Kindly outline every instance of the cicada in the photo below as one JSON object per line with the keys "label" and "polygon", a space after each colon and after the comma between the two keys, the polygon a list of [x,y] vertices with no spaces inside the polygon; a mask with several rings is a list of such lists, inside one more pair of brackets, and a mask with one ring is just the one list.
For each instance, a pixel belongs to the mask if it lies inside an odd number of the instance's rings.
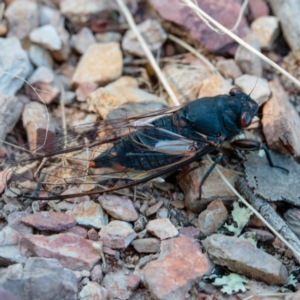
{"label": "cicada", "polygon": [[[204,97],[184,105],[124,119],[108,120],[68,129],[68,133],[60,133],[25,154],[14,163],[14,170],[9,186],[13,192],[32,199],[47,200],[74,198],[79,196],[106,193],[132,186],[162,176],[167,173],[183,167],[192,162],[201,160],[203,156],[220,148],[225,141],[230,141],[244,129],[248,127],[258,110],[258,105],[250,96],[233,87],[227,95],[220,95],[213,97]],[[240,149],[256,150],[262,147],[260,143],[249,140],[238,140],[231,142],[233,146]],[[73,186],[78,186],[80,191],[72,194],[64,192]],[[271,157],[267,155],[270,166],[274,166]],[[206,179],[213,168],[215,163],[204,177]],[[267,148],[263,146],[267,153]]]}

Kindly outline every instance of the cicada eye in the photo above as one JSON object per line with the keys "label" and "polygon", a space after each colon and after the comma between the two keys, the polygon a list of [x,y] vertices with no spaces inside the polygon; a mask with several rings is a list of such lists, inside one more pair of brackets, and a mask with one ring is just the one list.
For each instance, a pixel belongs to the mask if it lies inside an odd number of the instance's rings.
{"label": "cicada eye", "polygon": [[233,88],[231,88],[229,92],[230,95],[233,96],[240,94],[243,94],[243,92],[239,89],[235,87]]}
{"label": "cicada eye", "polygon": [[251,114],[248,112],[244,112],[241,117],[240,120],[240,124],[242,128],[246,128],[247,127],[251,124],[252,118]]}

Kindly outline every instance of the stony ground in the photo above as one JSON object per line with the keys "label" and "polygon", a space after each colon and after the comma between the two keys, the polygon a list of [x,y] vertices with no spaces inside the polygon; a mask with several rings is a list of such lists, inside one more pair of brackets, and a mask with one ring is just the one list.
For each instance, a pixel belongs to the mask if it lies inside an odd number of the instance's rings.
{"label": "stony ground", "polygon": [[[259,112],[244,135],[267,144],[277,165],[288,169],[289,174],[280,169],[270,168],[265,157],[256,154],[246,155],[225,147],[223,160],[219,168],[230,183],[237,186],[255,208],[261,212],[271,225],[287,239],[293,249],[289,249],[263,222],[241,203],[215,170],[202,187],[202,199],[199,201],[199,183],[210,166],[207,161],[192,163],[162,179],[145,183],[115,192],[48,201],[39,199],[48,195],[48,186],[34,181],[34,172],[45,166],[22,164],[22,171],[13,172],[26,142],[30,151],[45,146],[51,153],[76,142],[71,128],[84,124],[107,124],[113,120],[174,106],[172,99],[164,90],[133,31],[129,27],[117,3],[103,0],[7,0],[0,3],[0,131],[2,168],[0,176],[0,299],[221,299],[299,299],[299,275],[297,253],[299,246],[300,167],[298,163],[300,152],[300,93],[295,84],[228,37],[212,30],[180,1],[126,0],[126,4],[180,104],[202,97],[226,94],[235,86],[252,97],[260,106]],[[235,32],[248,43],[299,79],[300,28],[299,23],[300,5],[297,1],[250,0],[244,12],[240,1],[201,0],[198,5],[227,28],[233,28],[242,9],[242,15]],[[97,187],[86,183],[84,191],[78,182],[65,186],[61,181],[53,182],[50,176],[47,181],[66,195],[86,192]],[[83,161],[82,155],[69,160],[66,155],[59,158],[72,165],[62,164],[58,178],[76,178],[66,171]],[[38,201],[15,196],[22,191],[20,187],[34,190]],[[63,133],[64,123],[69,131],[57,145],[57,132]],[[200,56],[187,51],[186,45],[192,46]],[[12,186],[7,179],[19,181],[19,186]],[[85,144],[93,143],[91,135],[86,137]]]}

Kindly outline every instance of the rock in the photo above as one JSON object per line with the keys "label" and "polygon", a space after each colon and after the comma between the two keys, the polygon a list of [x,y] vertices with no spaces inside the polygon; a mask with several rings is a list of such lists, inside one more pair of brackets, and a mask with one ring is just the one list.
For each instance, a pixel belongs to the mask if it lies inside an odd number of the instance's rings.
{"label": "rock", "polygon": [[83,270],[81,271],[82,277],[90,277],[90,271],[86,270]]}
{"label": "rock", "polygon": [[72,83],[76,86],[81,83],[88,82],[93,82],[98,84],[103,85],[116,79],[121,75],[122,71],[122,54],[118,43],[112,42],[113,43],[101,44],[94,44],[89,47],[81,58],[77,66],[74,74],[72,79]]}
{"label": "rock", "polygon": [[264,105],[263,109],[262,128],[269,148],[279,152],[290,153],[295,156],[300,156],[300,118],[295,109],[289,101],[287,96],[279,80],[277,78],[269,83],[272,92],[272,96],[268,102]]}
{"label": "rock", "polygon": [[7,21],[4,19],[0,21],[0,37],[5,37],[7,35],[8,29]]}
{"label": "rock", "polygon": [[35,102],[31,102],[26,104],[22,115],[23,121],[23,126],[25,127],[30,148],[32,150],[39,148],[40,150],[44,150],[50,152],[54,152],[54,147],[53,142],[55,134],[55,129],[52,123],[47,124],[47,120],[45,118],[46,109],[41,103]]}
{"label": "rock", "polygon": [[155,204],[153,205],[148,208],[147,209],[145,212],[145,214],[147,217],[151,215],[156,213],[158,210],[159,209],[160,209],[163,204],[163,202],[164,201],[160,200]]}
{"label": "rock", "polygon": [[[228,54],[233,55],[236,49],[237,44],[233,42],[231,38],[212,31],[196,14],[192,12],[190,8],[185,5],[183,5],[179,2],[169,1],[151,0],[150,3],[159,13],[164,20],[172,22],[182,27],[196,40],[206,48],[209,52],[221,54]],[[216,0],[203,0],[197,2],[201,8],[203,10],[209,15],[227,28],[233,28],[241,10],[241,3],[237,1],[231,2],[227,6],[227,2]],[[249,31],[245,17],[243,15],[237,29],[238,35],[241,37],[245,36]]]}
{"label": "rock", "polygon": [[64,27],[60,26],[56,28],[59,35],[60,39],[62,43],[61,49],[51,51],[51,54],[56,61],[63,62],[68,60],[71,50],[69,43],[70,36],[69,33]]}
{"label": "rock", "polygon": [[[86,195],[75,198],[67,198],[64,200],[73,203],[77,202],[75,203],[77,204],[82,203],[88,201],[90,201],[90,196]],[[71,186],[71,187],[65,190],[61,195],[75,194],[80,193],[81,193],[81,190],[76,186]]]}
{"label": "rock", "polygon": [[[224,182],[219,175],[214,169],[207,179],[202,187],[202,194],[201,201],[199,201],[199,184],[210,166],[208,162],[204,161],[202,166],[199,167],[192,171],[188,171],[198,165],[193,163],[186,167],[178,176],[178,183],[185,195],[185,203],[187,208],[192,211],[198,213],[204,210],[206,207],[205,203],[213,201],[217,198],[221,200],[235,199],[235,195],[228,187]],[[234,185],[238,177],[238,176],[228,171],[220,166],[218,166],[221,171],[230,183]]]}
{"label": "rock", "polygon": [[86,27],[83,27],[79,32],[71,37],[71,43],[73,48],[80,54],[84,54],[90,45],[97,43],[96,39],[90,29]]}
{"label": "rock", "polygon": [[63,268],[62,267],[57,260],[41,258],[29,258],[23,269],[21,264],[16,264],[0,270],[0,286],[8,290],[12,291],[15,296],[21,297],[17,299],[31,300],[29,299],[42,300],[77,299],[77,292],[78,290],[76,277],[74,273],[70,270]]}
{"label": "rock", "polygon": [[[110,118],[116,118],[125,117],[128,115],[134,115],[140,113],[144,113],[163,108],[168,103],[163,99],[138,88],[137,81],[133,78],[128,76],[124,76],[103,88],[98,89],[87,98],[87,102],[91,111],[98,112],[103,119]],[[141,104],[138,106],[134,106],[134,104]]]}
{"label": "rock", "polygon": [[14,294],[7,290],[0,288],[0,299],[11,300],[22,300],[22,299],[14,295]]}
{"label": "rock", "polygon": [[102,282],[102,286],[108,291],[108,299],[119,299],[121,300],[130,299],[131,293],[131,292],[127,287],[127,276],[121,271],[116,271],[118,272],[109,273],[105,276]]}
{"label": "rock", "polygon": [[300,210],[297,208],[291,208],[293,209],[288,209],[284,214],[284,218],[291,230],[296,234],[299,239],[300,237],[300,222],[299,224],[300,216]]}
{"label": "rock", "polygon": [[201,279],[202,276],[210,271],[208,259],[201,252],[199,244],[187,238],[181,237],[183,238],[175,238],[164,241],[162,241],[160,255],[158,259],[148,263],[142,270],[145,285],[150,291],[152,295],[155,299],[167,300],[168,299],[185,299],[193,283]]}
{"label": "rock", "polygon": [[284,300],[298,300],[300,296],[300,291],[298,291],[294,293],[291,293],[285,296]]}
{"label": "rock", "polygon": [[254,20],[251,25],[251,30],[255,35],[258,40],[261,49],[266,50],[272,50],[274,47],[274,43],[275,41],[278,37],[280,32],[279,23],[278,19],[276,17],[272,16],[264,16]]}
{"label": "rock", "polygon": [[246,232],[251,232],[255,233],[257,240],[261,242],[269,242],[274,240],[274,235],[269,232],[270,231],[264,230],[253,228],[248,228],[247,227]]}
{"label": "rock", "polygon": [[23,238],[23,234],[18,232],[14,230],[9,226],[5,226],[0,232],[0,266],[5,266],[16,263],[24,263],[27,261],[27,257],[31,255],[31,253],[28,249],[26,244],[22,243]]}
{"label": "rock", "polygon": [[138,215],[131,200],[128,198],[111,195],[104,195],[97,198],[100,203],[102,207],[109,215],[118,220],[126,221],[129,222],[133,222],[137,220],[138,219]]}
{"label": "rock", "polygon": [[104,246],[115,249],[120,249],[125,248],[136,238],[136,234],[132,228],[131,224],[126,222],[120,221],[111,221],[109,224],[102,228],[99,234],[101,240]]}
{"label": "rock", "polygon": [[[152,19],[148,19],[137,25],[138,30],[147,42],[147,45],[152,52],[154,52],[160,49],[167,38],[167,34],[166,33],[161,26],[156,20]],[[134,55],[142,57],[147,57],[139,42],[135,34],[130,28],[125,34],[122,41],[122,49]]]}
{"label": "rock", "polygon": [[75,101],[76,97],[76,93],[72,91],[65,91],[65,92],[64,96],[65,104],[70,105]]}
{"label": "rock", "polygon": [[234,59],[224,59],[217,61],[216,67],[222,74],[225,78],[230,78],[234,79],[242,75],[242,73],[239,67],[235,61]]}
{"label": "rock", "polygon": [[60,231],[66,230],[67,229],[76,225],[76,221],[73,216],[72,216],[62,213],[48,211],[45,211],[41,212],[37,212],[37,213],[26,216],[22,219],[22,222],[39,230]]}
{"label": "rock", "polygon": [[248,3],[248,7],[251,15],[254,20],[260,17],[264,16],[268,16],[269,14],[269,8],[267,4],[264,0],[257,0],[255,1],[249,1]]}
{"label": "rock", "polygon": [[78,296],[79,296],[78,299],[83,300],[95,299],[100,300],[107,300],[107,294],[108,294],[107,290],[95,282],[89,282],[88,284],[83,287]]}
{"label": "rock", "polygon": [[103,275],[102,269],[100,265],[99,264],[95,266],[94,266],[91,272],[91,279],[93,282],[97,282],[100,283],[102,281]]}
{"label": "rock", "polygon": [[212,234],[222,226],[227,219],[228,218],[228,214],[227,210],[222,201],[218,200],[214,200],[214,201],[210,203],[205,211],[201,212],[198,218],[198,227],[200,231],[203,235],[207,236]]}
{"label": "rock", "polygon": [[139,285],[141,281],[141,278],[139,276],[135,275],[129,275],[127,278],[127,285],[130,290],[136,290]]}
{"label": "rock", "polygon": [[168,210],[166,208],[162,208],[158,210],[156,214],[156,217],[157,219],[162,218],[167,218],[169,213],[168,214]]}
{"label": "rock", "polygon": [[141,215],[138,220],[134,223],[134,230],[137,232],[142,231],[144,230],[147,223],[147,219],[143,216]]}
{"label": "rock", "polygon": [[86,238],[88,237],[88,233],[86,229],[80,226],[76,226],[72,227],[66,230],[65,233],[69,233],[77,235],[85,239]]}
{"label": "rock", "polygon": [[62,266],[72,270],[82,270],[84,269],[89,270],[100,260],[100,256],[97,250],[93,248],[93,241],[81,238],[80,236],[72,234],[61,233],[59,234],[50,236],[34,235],[27,235],[26,237],[27,241],[30,245],[36,256],[42,257],[55,258],[60,262]]}
{"label": "rock", "polygon": [[60,6],[60,12],[71,21],[76,28],[80,28],[89,24],[89,22],[93,17],[97,17],[106,20],[110,12],[111,14],[111,5],[110,1],[94,0],[90,0],[87,2],[84,0],[61,0],[59,4]]}
{"label": "rock", "polygon": [[244,93],[249,94],[251,93],[251,98],[255,100],[258,104],[260,106],[266,102],[267,101],[268,101],[271,95],[271,91],[267,80],[263,78],[258,78],[257,76],[247,75],[249,74],[245,74],[241,76],[237,78],[236,78],[234,82],[236,86],[244,92]]}
{"label": "rock", "polygon": [[30,40],[34,43],[40,45],[46,49],[51,50],[60,50],[62,47],[62,42],[58,33],[56,29],[53,25],[49,24],[33,29],[29,36]]}
{"label": "rock", "polygon": [[88,237],[90,240],[97,241],[98,239],[98,232],[93,228],[92,228],[88,231],[87,235],[88,233]]}
{"label": "rock", "polygon": [[7,217],[7,220],[8,224],[7,225],[16,231],[20,233],[26,234],[30,234],[34,232],[33,231],[32,227],[28,226],[25,224],[21,222],[22,218],[23,218],[29,215],[29,213],[25,211],[20,211],[22,212],[15,212],[11,214]]}
{"label": "rock", "polygon": [[300,34],[300,29],[298,25],[298,17],[300,13],[300,3],[296,0],[285,0],[287,1],[282,0],[278,1],[279,0],[270,0],[269,3],[274,14],[278,18],[280,22],[283,33],[285,39],[292,51],[296,51],[300,49],[300,42],[298,38]]}
{"label": "rock", "polygon": [[[33,2],[18,0],[20,1],[15,1],[9,5],[5,11],[4,16],[8,20],[9,26],[9,30],[7,36],[10,37],[14,36],[19,39],[22,40],[29,35],[30,32],[38,26],[39,20],[39,15],[38,4]],[[3,48],[1,47],[1,48],[3,52]]]}
{"label": "rock", "polygon": [[[235,54],[235,60],[243,72],[247,74],[254,75],[258,77],[262,77],[262,66],[261,59],[255,54],[251,52],[242,46],[240,45],[237,49],[237,50]],[[260,45],[256,37],[253,33],[249,33],[243,40],[247,43],[249,44],[257,50],[260,51]]]}
{"label": "rock", "polygon": [[24,81],[19,78],[26,78],[30,75],[32,71],[32,67],[27,54],[22,48],[20,43],[18,39],[14,37],[9,38],[0,38],[0,47],[1,51],[0,56],[0,93],[9,96],[15,95],[18,90],[24,85]]}
{"label": "rock", "polygon": [[63,18],[59,11],[58,10],[44,5],[40,5],[40,21],[39,19],[40,26],[50,24],[56,27],[57,26],[59,26],[63,20]]}
{"label": "rock", "polygon": [[[28,80],[28,83],[32,85],[32,87],[28,85],[25,86],[25,92],[27,96],[33,100],[41,101],[41,98],[45,104],[49,104],[55,100],[58,95],[60,91],[59,86],[55,79],[55,75],[52,69],[43,66],[36,69],[33,73]],[[37,89],[38,93],[31,88]]]}
{"label": "rock", "polygon": [[199,232],[200,233],[198,229],[192,226],[188,226],[190,227],[184,227],[179,230],[179,237],[186,237],[190,239],[195,239],[199,236]]}
{"label": "rock", "polygon": [[1,123],[0,132],[0,140],[3,141],[6,139],[7,134],[11,132],[18,121],[23,111],[25,103],[25,99],[21,97],[2,95],[0,93],[0,125]]}
{"label": "rock", "polygon": [[98,88],[98,84],[91,82],[85,82],[87,83],[83,83],[79,84],[76,90],[76,93],[77,101],[85,101],[88,96]]}
{"label": "rock", "polygon": [[106,32],[104,33],[97,33],[95,36],[97,41],[101,43],[119,42],[121,42],[122,38],[122,35],[120,33],[116,32]]}
{"label": "rock", "polygon": [[78,224],[86,226],[93,227],[97,229],[99,229],[107,225],[108,223],[108,218],[106,214],[102,209],[100,205],[95,203],[94,201],[87,201],[80,204],[76,205],[73,211],[67,211],[67,213],[73,216],[76,220]]}
{"label": "rock", "polygon": [[252,278],[263,281],[269,284],[276,284],[281,285],[286,283],[288,279],[288,275],[286,267],[272,256],[255,247],[251,242],[245,239],[241,239],[236,237],[231,237],[220,234],[213,234],[202,242],[208,254],[214,263],[226,266],[231,270]]}
{"label": "rock", "polygon": [[43,66],[51,69],[53,66],[53,62],[54,64],[52,57],[48,51],[42,47],[37,45],[32,44],[29,49],[29,56],[32,63],[37,67],[41,67]]}
{"label": "rock", "polygon": [[149,221],[147,225],[146,226],[147,231],[162,240],[169,238],[174,237],[178,234],[178,230],[175,227],[170,221],[170,220],[166,218],[164,219],[158,219]]}
{"label": "rock", "polygon": [[133,241],[132,244],[135,250],[140,253],[155,253],[160,251],[160,240],[155,238],[146,238],[142,239],[138,239]]}

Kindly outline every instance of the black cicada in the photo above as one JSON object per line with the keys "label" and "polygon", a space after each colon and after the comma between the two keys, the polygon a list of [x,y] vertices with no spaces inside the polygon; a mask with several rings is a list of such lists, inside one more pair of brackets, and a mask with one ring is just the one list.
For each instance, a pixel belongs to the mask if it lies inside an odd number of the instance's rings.
{"label": "black cicada", "polygon": [[[244,129],[249,126],[258,109],[257,103],[249,96],[234,88],[230,90],[229,95],[221,95],[201,98],[183,106],[162,110],[136,117],[126,119],[110,120],[69,129],[67,134],[60,133],[40,145],[37,150],[29,152],[19,159],[13,168],[9,186],[14,193],[21,194],[32,199],[47,200],[70,198],[113,191],[141,183],[160,176],[198,160],[221,146],[225,140],[230,140]],[[232,143],[237,148],[255,150],[259,149],[260,143],[247,140],[239,140]],[[79,191],[71,195],[63,192],[74,185],[79,186]],[[270,165],[273,166],[271,158],[267,155]]]}

